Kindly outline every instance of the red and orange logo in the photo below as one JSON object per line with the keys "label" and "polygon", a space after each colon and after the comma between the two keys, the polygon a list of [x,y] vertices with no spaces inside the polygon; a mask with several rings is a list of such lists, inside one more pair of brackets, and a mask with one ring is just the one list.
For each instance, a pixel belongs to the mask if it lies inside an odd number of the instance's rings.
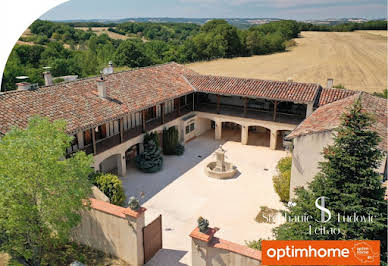
{"label": "red and orange logo", "polygon": [[380,265],[380,241],[362,240],[331,240],[333,241],[319,240],[308,241],[302,240],[289,241],[273,240],[262,240],[262,264],[267,265]]}

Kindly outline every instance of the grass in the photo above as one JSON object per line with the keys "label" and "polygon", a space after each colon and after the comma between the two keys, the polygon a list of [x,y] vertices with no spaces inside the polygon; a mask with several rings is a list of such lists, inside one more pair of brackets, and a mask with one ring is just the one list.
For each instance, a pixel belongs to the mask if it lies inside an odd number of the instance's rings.
{"label": "grass", "polygon": [[[79,245],[75,243],[69,243],[53,250],[45,259],[46,263],[41,265],[68,265],[74,261],[78,261],[84,264],[89,265],[94,265],[98,266],[109,265],[116,266],[127,265],[125,262],[119,259],[100,251],[91,248],[83,245]],[[9,257],[7,253],[0,253],[0,265],[21,265],[16,262]]]}
{"label": "grass", "polygon": [[[275,224],[275,219],[274,221],[275,216],[279,213],[279,210],[273,209],[265,206],[261,206],[260,209],[260,210],[255,219],[256,222],[261,223]],[[269,218],[271,219],[268,219]]]}

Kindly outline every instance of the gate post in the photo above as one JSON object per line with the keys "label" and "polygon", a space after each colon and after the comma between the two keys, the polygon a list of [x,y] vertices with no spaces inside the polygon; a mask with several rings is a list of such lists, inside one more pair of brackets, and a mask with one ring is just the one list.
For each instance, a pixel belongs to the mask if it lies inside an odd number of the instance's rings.
{"label": "gate post", "polygon": [[131,257],[136,258],[136,264],[133,265],[143,265],[144,259],[143,235],[143,229],[145,225],[145,220],[144,213],[146,209],[142,208],[138,211],[134,211],[129,208],[128,207],[125,211],[125,215],[129,225],[133,231],[135,238],[132,243],[132,246],[128,248],[128,253],[131,253]]}

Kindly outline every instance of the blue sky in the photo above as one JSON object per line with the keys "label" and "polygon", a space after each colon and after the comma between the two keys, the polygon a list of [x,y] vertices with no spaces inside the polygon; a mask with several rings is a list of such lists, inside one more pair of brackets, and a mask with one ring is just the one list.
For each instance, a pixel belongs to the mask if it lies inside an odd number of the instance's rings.
{"label": "blue sky", "polygon": [[360,17],[372,19],[386,17],[387,7],[387,0],[158,0],[71,0],[49,11],[41,17],[44,19],[54,20],[77,19],[115,19],[133,17],[186,17],[190,18],[198,17],[202,18],[213,17],[227,18],[234,17],[270,17],[287,18],[301,20],[310,19],[341,18]]}

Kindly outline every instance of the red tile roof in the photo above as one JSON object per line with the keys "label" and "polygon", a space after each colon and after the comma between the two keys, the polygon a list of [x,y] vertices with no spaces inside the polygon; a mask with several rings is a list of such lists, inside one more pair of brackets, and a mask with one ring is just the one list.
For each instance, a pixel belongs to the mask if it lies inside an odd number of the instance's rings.
{"label": "red tile roof", "polygon": [[279,100],[292,101],[304,103],[310,103],[314,102],[320,87],[320,85],[315,83],[303,83],[279,81],[275,81],[229,77],[205,75],[193,74],[186,74],[185,76],[190,83],[199,91],[202,92],[226,95],[234,95]]}
{"label": "red tile roof", "polygon": [[320,95],[319,100],[318,106],[320,106],[339,100],[355,94],[358,92],[356,91],[344,89],[328,88],[323,88]]}
{"label": "red tile roof", "polygon": [[364,92],[360,92],[356,94],[320,107],[316,110],[307,118],[294,130],[287,136],[288,140],[296,137],[320,132],[331,131],[340,125],[341,121],[341,116],[356,100],[360,98],[363,111],[370,113],[375,119],[376,121],[371,128],[381,136],[382,140],[380,144],[380,148],[387,151],[387,120],[388,116],[387,105],[387,100],[374,96]]}
{"label": "red tile roof", "polygon": [[96,78],[91,78],[73,81],[29,91],[14,91],[0,94],[0,133],[4,134],[13,126],[25,128],[30,117],[34,115],[46,116],[53,120],[60,119],[66,120],[68,133],[73,133],[77,130],[89,128],[123,116],[129,113],[141,110],[173,98],[193,92],[194,88],[184,79],[183,74],[192,71],[177,63],[170,63],[162,65],[115,73],[107,76],[105,83],[108,99],[103,99],[97,96],[97,89]]}

